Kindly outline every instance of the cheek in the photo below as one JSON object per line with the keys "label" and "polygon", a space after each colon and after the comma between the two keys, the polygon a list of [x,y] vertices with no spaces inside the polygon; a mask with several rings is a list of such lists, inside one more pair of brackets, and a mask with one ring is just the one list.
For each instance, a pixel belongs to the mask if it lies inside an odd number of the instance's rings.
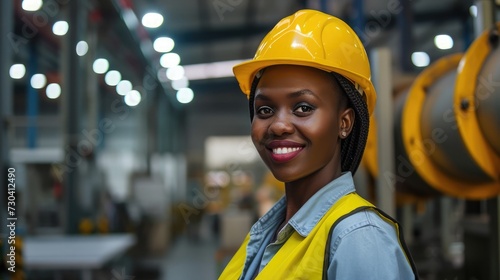
{"label": "cheek", "polygon": [[265,131],[263,125],[257,121],[253,121],[251,127],[251,138],[254,145],[257,149],[260,147],[258,146],[263,137]]}
{"label": "cheek", "polygon": [[314,119],[310,119],[300,125],[308,131],[310,135],[318,140],[326,140],[325,138],[331,139],[338,137],[339,129],[339,124],[336,117],[330,114],[325,114]]}

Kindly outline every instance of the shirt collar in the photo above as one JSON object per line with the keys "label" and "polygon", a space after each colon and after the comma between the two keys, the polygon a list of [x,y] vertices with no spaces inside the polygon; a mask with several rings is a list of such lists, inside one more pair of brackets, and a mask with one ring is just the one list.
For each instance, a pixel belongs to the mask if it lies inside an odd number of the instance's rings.
{"label": "shirt collar", "polygon": [[268,230],[271,228],[275,228],[280,223],[284,220],[285,215],[286,203],[286,197],[284,196],[265,214],[251,227],[250,234],[251,236],[259,234]]}
{"label": "shirt collar", "polygon": [[[325,214],[342,196],[355,191],[354,185],[351,172],[345,172],[322,188],[311,197],[294,215],[283,229],[284,230],[290,226],[292,227],[303,237],[307,236]],[[250,231],[250,235],[259,234],[272,228],[276,228],[280,222],[284,220],[286,205],[286,197],[282,197],[272,208],[253,225]]]}
{"label": "shirt collar", "polygon": [[288,222],[301,236],[306,237],[326,213],[342,196],[355,191],[354,183],[351,172],[345,172],[322,188],[311,197],[295,214]]}

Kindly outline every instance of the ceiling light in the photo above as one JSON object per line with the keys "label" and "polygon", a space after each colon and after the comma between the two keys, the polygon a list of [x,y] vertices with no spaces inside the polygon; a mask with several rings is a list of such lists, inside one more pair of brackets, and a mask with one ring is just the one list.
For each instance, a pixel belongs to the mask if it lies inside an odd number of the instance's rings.
{"label": "ceiling light", "polygon": [[122,80],[117,84],[116,89],[117,93],[120,95],[124,96],[129,92],[131,91],[133,87],[131,82],[127,80]]}
{"label": "ceiling light", "polygon": [[88,51],[88,44],[84,41],[79,41],[76,46],[76,52],[78,56],[84,56]]}
{"label": "ceiling light", "polygon": [[68,32],[69,28],[69,24],[65,21],[58,21],[56,22],[55,22],[52,28],[52,30],[55,35],[62,36],[66,34]]}
{"label": "ceiling light", "polygon": [[174,40],[168,37],[160,37],[156,39],[153,44],[153,47],[157,52],[164,53],[172,51],[175,45],[175,44]]}
{"label": "ceiling light", "polygon": [[452,37],[448,35],[444,34],[440,35],[435,36],[434,41],[435,44],[437,48],[444,50],[450,49],[453,47],[454,43]]}
{"label": "ceiling light", "polygon": [[131,107],[137,106],[141,101],[141,94],[136,90],[132,90],[125,95],[124,100],[127,105]]}
{"label": "ceiling light", "polygon": [[23,78],[26,73],[26,69],[24,65],[22,64],[15,64],[11,66],[9,72],[11,78],[14,79],[19,79]]}
{"label": "ceiling light", "polygon": [[93,64],[93,71],[98,74],[102,74],[106,72],[109,68],[109,61],[103,58],[99,58],[95,60]]}
{"label": "ceiling light", "polygon": [[235,65],[251,59],[251,58],[245,60],[239,60],[223,61],[208,63],[197,64],[187,65],[184,66],[185,72],[186,77],[190,80],[199,80],[215,78],[234,77],[232,69]]}
{"label": "ceiling light", "polygon": [[30,82],[32,87],[36,89],[40,89],[44,87],[46,84],[47,80],[45,75],[41,74],[34,74],[31,79]]}
{"label": "ceiling light", "polygon": [[156,28],[160,26],[163,22],[163,17],[161,14],[157,13],[148,13],[143,16],[142,21],[143,26],[150,28]]}
{"label": "ceiling light", "polygon": [[169,67],[166,74],[168,79],[173,80],[178,80],[184,77],[185,72],[183,67],[178,65],[170,68]]}
{"label": "ceiling light", "polygon": [[430,61],[429,55],[425,52],[414,52],[413,54],[412,52],[411,59],[413,64],[418,67],[425,67],[429,65]]}
{"label": "ceiling light", "polygon": [[189,88],[182,88],[177,91],[176,97],[179,102],[185,104],[189,103],[193,100],[194,96],[194,95],[193,91]]}
{"label": "ceiling light", "polygon": [[475,5],[471,5],[469,8],[469,13],[472,15],[470,16],[477,17],[478,11],[477,6]]}
{"label": "ceiling light", "polygon": [[160,65],[165,68],[168,68],[173,67],[179,65],[180,61],[181,60],[179,55],[176,53],[165,53],[167,54],[163,54],[160,58]]}
{"label": "ceiling light", "polygon": [[107,59],[103,58],[99,58],[95,60],[93,65],[92,66],[93,71],[98,74],[103,74],[107,72],[109,68],[109,63]]}
{"label": "ceiling light", "polygon": [[61,88],[59,84],[55,83],[52,83],[48,85],[46,89],[46,96],[51,99],[55,99],[59,97],[61,94]]}
{"label": "ceiling light", "polygon": [[119,71],[115,70],[110,70],[112,71],[107,72],[104,79],[106,84],[110,86],[115,86],[119,83],[121,79],[121,75]]}
{"label": "ceiling light", "polygon": [[182,88],[187,88],[189,86],[189,82],[188,78],[185,76],[178,80],[173,80],[171,83],[173,89],[178,90]]}
{"label": "ceiling light", "polygon": [[42,6],[43,5],[43,1],[41,0],[24,0],[22,3],[22,8],[27,11],[35,11],[39,10]]}

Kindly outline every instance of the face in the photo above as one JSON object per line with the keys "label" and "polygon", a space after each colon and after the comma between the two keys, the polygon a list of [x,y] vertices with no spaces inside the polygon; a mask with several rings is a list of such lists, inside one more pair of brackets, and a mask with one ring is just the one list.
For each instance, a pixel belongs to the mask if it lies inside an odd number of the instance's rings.
{"label": "face", "polygon": [[354,111],[347,107],[346,97],[334,80],[333,76],[324,71],[304,66],[279,65],[266,68],[258,84],[255,92],[254,113],[251,134],[253,142],[263,160],[278,180],[285,182],[291,182],[301,179],[321,176],[328,182],[340,175],[340,144],[343,130],[348,136],[354,121]]}

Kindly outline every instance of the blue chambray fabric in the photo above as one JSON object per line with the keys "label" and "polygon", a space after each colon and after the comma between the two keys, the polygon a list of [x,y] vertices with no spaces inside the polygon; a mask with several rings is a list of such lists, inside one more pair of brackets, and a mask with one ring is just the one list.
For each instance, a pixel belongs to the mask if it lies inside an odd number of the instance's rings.
{"label": "blue chambray fabric", "polygon": [[[328,279],[414,279],[414,274],[401,248],[394,228],[377,214],[369,209],[354,214],[339,222],[332,233],[332,239],[330,251],[330,264],[328,270]],[[250,238],[247,248],[247,254],[241,280],[249,280],[254,278],[258,271],[262,270],[291,235],[295,231],[302,236],[307,236],[325,214],[342,196],[355,191],[354,183],[350,172],[345,172],[341,176],[329,183],[310,198],[278,233],[275,241],[271,243],[277,229],[285,218],[286,204],[286,197],[282,197],[270,210],[253,225],[250,231]]]}

